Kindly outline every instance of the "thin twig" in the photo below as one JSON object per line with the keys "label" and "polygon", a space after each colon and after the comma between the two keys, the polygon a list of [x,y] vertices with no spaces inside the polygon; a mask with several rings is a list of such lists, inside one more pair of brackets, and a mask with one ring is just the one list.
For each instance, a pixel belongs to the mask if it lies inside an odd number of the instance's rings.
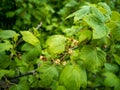
{"label": "thin twig", "polygon": [[38,29],[42,26],[42,22],[40,22],[40,24],[37,24],[39,25],[35,28]]}
{"label": "thin twig", "polygon": [[33,75],[36,73],[36,70],[35,70],[28,72],[14,77],[13,78],[9,78],[9,80],[11,80],[19,78],[24,76]]}

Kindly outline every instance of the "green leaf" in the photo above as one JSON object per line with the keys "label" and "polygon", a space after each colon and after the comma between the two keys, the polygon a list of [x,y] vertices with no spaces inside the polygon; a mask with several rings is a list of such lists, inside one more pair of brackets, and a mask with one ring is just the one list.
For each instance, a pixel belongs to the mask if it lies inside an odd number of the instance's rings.
{"label": "green leaf", "polygon": [[29,51],[33,48],[36,47],[28,43],[26,43],[22,46],[21,50],[24,51]]}
{"label": "green leaf", "polygon": [[37,77],[32,75],[28,77],[30,78],[28,79],[29,83],[31,86],[32,87],[38,87],[38,81],[39,81]]}
{"label": "green leaf", "polygon": [[23,40],[30,44],[32,44],[33,46],[37,46],[35,45],[40,44],[40,42],[31,32],[27,31],[21,31],[22,37],[23,35]]}
{"label": "green leaf", "polygon": [[58,86],[57,90],[65,90],[67,89],[63,86]]}
{"label": "green leaf", "polygon": [[5,31],[0,31],[0,38],[5,39],[13,38],[14,36],[18,35],[15,31],[11,30],[3,30]]}
{"label": "green leaf", "polygon": [[[112,25],[113,27],[111,28],[111,35],[112,35],[114,40],[120,41],[120,25],[119,24],[116,24],[116,25],[114,24]],[[114,27],[113,25],[115,25]]]}
{"label": "green leaf", "polygon": [[89,15],[84,18],[84,19],[87,23],[89,26],[93,28],[93,39],[99,39],[104,37],[108,35],[109,31],[109,29],[105,26],[107,25],[103,24],[99,18],[92,14],[89,14]]}
{"label": "green leaf", "polygon": [[48,52],[52,53],[53,54],[59,54],[65,51],[66,39],[67,38],[61,35],[54,35],[52,36],[51,36],[47,39],[46,44]]}
{"label": "green leaf", "polygon": [[120,79],[114,74],[110,72],[105,72],[103,75],[105,76],[104,85],[110,87],[114,87],[114,90],[119,90],[120,88]]}
{"label": "green leaf", "polygon": [[10,11],[6,13],[6,17],[10,17],[10,18],[14,16],[15,14],[15,12],[14,11]]}
{"label": "green leaf", "polygon": [[90,7],[88,6],[83,6],[81,9],[68,16],[67,18],[73,17],[74,15],[74,22],[75,22],[81,19],[90,12]]}
{"label": "green leaf", "polygon": [[7,68],[10,64],[11,63],[10,56],[6,55],[5,52],[0,52],[0,68]]}
{"label": "green leaf", "polygon": [[42,80],[39,81],[39,85],[42,87],[50,87],[51,86],[53,81],[54,81],[54,79],[58,77],[58,72],[56,68],[57,67],[50,65],[52,66],[46,65],[42,65],[39,69],[38,67],[38,72],[42,73],[40,75],[40,79]]}
{"label": "green leaf", "polygon": [[73,60],[79,60],[79,52],[80,54],[79,49],[75,49],[77,50],[72,50],[72,54],[70,55],[70,59]]}
{"label": "green leaf", "polygon": [[98,71],[98,68],[104,64],[106,60],[106,56],[105,52],[101,50],[98,48],[97,48],[90,46],[87,45],[83,47],[80,52],[80,59],[82,59],[85,65],[89,71],[94,72],[94,73]]}
{"label": "green leaf", "polygon": [[27,61],[31,61],[30,60],[32,61],[39,57],[41,52],[41,46],[39,45],[35,46],[31,45],[32,44],[25,43],[22,48],[22,51],[27,51],[23,53],[22,58],[23,59]]}
{"label": "green leaf", "polygon": [[80,68],[76,65],[69,65],[65,66],[65,67],[62,71],[60,75],[59,81],[60,85],[62,85],[66,87],[66,90],[79,90],[82,85],[84,85],[84,87],[87,83],[87,79],[86,72],[81,68]]}
{"label": "green leaf", "polygon": [[90,30],[83,30],[80,32],[79,41],[80,42],[81,42],[85,40],[90,40],[92,35],[92,34]]}
{"label": "green leaf", "polygon": [[116,11],[112,11],[111,20],[116,22],[120,22],[120,13]]}
{"label": "green leaf", "polygon": [[118,66],[115,64],[105,63],[105,65],[104,65],[106,70],[111,72],[115,72],[119,71],[119,66]]}
{"label": "green leaf", "polygon": [[64,6],[69,7],[73,7],[78,4],[75,0],[71,0]]}
{"label": "green leaf", "polygon": [[15,75],[15,71],[13,70],[8,70],[0,69],[0,80],[3,76],[7,75],[5,76],[13,77]]}
{"label": "green leaf", "polygon": [[6,40],[5,39],[3,43],[0,43],[0,52],[1,52],[12,49],[13,47],[9,41]]}
{"label": "green leaf", "polygon": [[16,84],[12,86],[11,86],[9,90],[29,90],[28,82],[27,81],[23,81],[23,82],[18,83],[20,84]]}
{"label": "green leaf", "polygon": [[102,11],[101,13],[100,10],[95,7],[91,7],[91,10],[92,14],[93,14],[98,18],[100,22],[98,23],[104,23],[105,22],[105,18],[103,14],[102,15]]}
{"label": "green leaf", "polygon": [[97,4],[102,7],[106,10],[106,15],[108,13],[110,16],[112,12],[109,6],[105,3],[100,2],[100,3]]}
{"label": "green leaf", "polygon": [[66,35],[67,36],[71,37],[72,36],[77,34],[75,33],[77,33],[82,29],[82,25],[81,27],[79,26],[73,26],[70,28],[63,29],[63,31]]}
{"label": "green leaf", "polygon": [[0,80],[7,72],[8,74],[8,70],[2,70],[1,68],[0,73]]}
{"label": "green leaf", "polygon": [[105,21],[107,22],[111,20],[111,16],[112,12],[109,6],[105,3],[98,3],[98,9],[103,13],[105,17]]}
{"label": "green leaf", "polygon": [[114,54],[113,56],[114,56],[115,61],[119,66],[120,64],[120,57],[118,55]]}

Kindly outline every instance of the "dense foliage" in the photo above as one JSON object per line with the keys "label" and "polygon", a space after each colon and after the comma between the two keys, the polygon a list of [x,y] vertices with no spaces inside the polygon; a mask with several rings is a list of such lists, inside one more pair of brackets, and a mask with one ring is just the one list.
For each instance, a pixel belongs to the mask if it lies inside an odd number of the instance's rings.
{"label": "dense foliage", "polygon": [[[95,4],[92,4],[84,1],[74,0],[67,0],[63,1],[59,0],[17,0],[11,1],[0,0],[2,6],[0,14],[3,18],[0,18],[1,21],[0,26],[0,85],[0,89],[19,90],[32,90],[36,88],[48,90],[120,90],[120,28],[120,21],[119,4],[119,0],[112,0],[115,2],[107,2],[110,0],[106,0],[106,3],[101,2],[97,3],[97,0],[85,0]],[[9,6],[4,7],[7,3]],[[118,9],[117,12],[113,10]]]}

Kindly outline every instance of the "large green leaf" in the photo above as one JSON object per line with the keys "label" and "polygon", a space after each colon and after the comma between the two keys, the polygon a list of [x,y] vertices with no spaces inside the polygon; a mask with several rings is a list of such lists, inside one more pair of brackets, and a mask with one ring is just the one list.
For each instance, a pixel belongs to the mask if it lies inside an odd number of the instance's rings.
{"label": "large green leaf", "polygon": [[120,90],[120,79],[113,73],[109,72],[105,72],[103,75],[105,76],[104,85],[108,87],[114,87],[114,90]]}
{"label": "large green leaf", "polygon": [[67,18],[73,17],[74,15],[74,20],[75,22],[81,19],[90,12],[90,6],[83,6],[81,9],[68,16]]}
{"label": "large green leaf", "polygon": [[22,51],[27,51],[23,53],[22,58],[23,59],[27,61],[32,60],[32,61],[39,57],[41,52],[41,48],[39,44],[36,46],[30,45],[32,44],[25,43],[22,47]]}
{"label": "large green leaf", "polygon": [[60,75],[60,77],[59,81],[60,85],[62,85],[66,87],[66,90],[79,90],[81,86],[82,87],[83,86],[81,85],[86,86],[87,82],[87,78],[85,70],[84,70],[76,65],[67,65],[62,71]]}
{"label": "large green leaf", "polygon": [[42,73],[40,74],[40,78],[39,85],[42,87],[50,87],[51,86],[53,81],[54,81],[54,79],[58,77],[58,72],[55,66],[43,65],[39,68],[38,67],[38,72]]}
{"label": "large green leaf", "polygon": [[98,48],[97,48],[90,46],[86,45],[88,46],[85,46],[81,49],[80,54],[80,59],[82,59],[85,65],[89,71],[94,72],[98,71],[98,68],[103,65],[106,60],[106,56],[105,52],[101,50]]}
{"label": "large green leaf", "polygon": [[94,14],[99,20],[99,24],[100,22],[103,23],[105,22],[105,18],[103,14],[102,15],[102,11],[101,13],[100,10],[95,7],[91,7],[91,11],[93,15]]}
{"label": "large green leaf", "polygon": [[22,37],[23,35],[23,40],[30,44],[31,44],[35,46],[41,42],[34,36],[35,35],[28,31],[21,31]]}
{"label": "large green leaf", "polygon": [[66,42],[66,37],[65,37],[61,35],[55,35],[51,36],[47,39],[46,44],[48,51],[49,52],[53,54],[59,54],[65,51],[65,47],[66,43],[65,40]]}
{"label": "large green leaf", "polygon": [[3,30],[5,31],[0,31],[0,38],[5,39],[12,38],[17,35],[18,35],[15,31],[11,30]]}
{"label": "large green leaf", "polygon": [[86,21],[89,26],[93,28],[93,39],[100,39],[108,35],[109,31],[109,30],[104,23],[102,23],[100,19],[93,14],[91,14],[87,15],[84,19]]}

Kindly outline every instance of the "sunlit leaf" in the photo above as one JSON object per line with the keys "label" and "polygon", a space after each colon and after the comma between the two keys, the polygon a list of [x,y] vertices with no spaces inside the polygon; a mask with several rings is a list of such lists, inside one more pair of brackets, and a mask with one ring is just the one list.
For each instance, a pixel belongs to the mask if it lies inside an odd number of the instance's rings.
{"label": "sunlit leaf", "polygon": [[85,40],[90,40],[92,35],[92,32],[89,30],[83,30],[80,32],[79,41],[80,42],[81,42]]}
{"label": "sunlit leaf", "polygon": [[22,37],[23,35],[23,40],[30,44],[34,45],[35,46],[41,42],[30,32],[28,31],[21,31]]}
{"label": "sunlit leaf", "polygon": [[0,43],[0,52],[1,52],[12,49],[13,47],[11,43],[8,41],[6,40],[2,43]]}
{"label": "sunlit leaf", "polygon": [[54,35],[52,36],[51,36],[47,39],[46,44],[47,48],[49,52],[55,54],[59,54],[65,51],[66,39],[67,38],[61,35]]}

